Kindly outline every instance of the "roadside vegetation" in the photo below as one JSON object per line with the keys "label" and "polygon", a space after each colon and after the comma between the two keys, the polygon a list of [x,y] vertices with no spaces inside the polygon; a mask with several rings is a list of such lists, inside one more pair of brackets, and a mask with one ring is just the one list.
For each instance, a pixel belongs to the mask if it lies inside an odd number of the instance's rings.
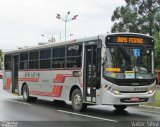
{"label": "roadside vegetation", "polygon": [[156,102],[147,104],[145,105],[151,106],[160,107],[160,91],[156,91],[155,97],[155,101]]}
{"label": "roadside vegetation", "polygon": [[124,0],[126,3],[126,5],[124,6],[117,7],[114,11],[112,16],[111,19],[113,23],[111,30],[112,33],[117,32],[131,32],[147,34],[154,37],[155,41],[155,68],[156,70],[160,70],[160,1],[158,0]]}

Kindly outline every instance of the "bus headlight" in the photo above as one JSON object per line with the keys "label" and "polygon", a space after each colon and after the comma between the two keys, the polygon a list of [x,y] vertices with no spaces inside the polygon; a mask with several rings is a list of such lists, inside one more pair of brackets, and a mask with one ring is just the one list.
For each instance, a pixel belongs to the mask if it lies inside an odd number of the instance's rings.
{"label": "bus headlight", "polygon": [[117,90],[113,89],[115,88],[109,87],[108,86],[107,90],[116,95],[120,95],[121,93]]}
{"label": "bus headlight", "polygon": [[150,89],[147,93],[148,94],[152,94],[154,91],[154,89]]}

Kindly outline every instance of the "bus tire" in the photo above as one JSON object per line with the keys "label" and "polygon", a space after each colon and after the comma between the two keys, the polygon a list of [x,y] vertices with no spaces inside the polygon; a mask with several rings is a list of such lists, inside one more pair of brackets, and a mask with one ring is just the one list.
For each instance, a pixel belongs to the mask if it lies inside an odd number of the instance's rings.
{"label": "bus tire", "polygon": [[122,111],[126,109],[128,107],[125,105],[114,105],[114,108],[118,111]]}
{"label": "bus tire", "polygon": [[73,107],[74,111],[81,112],[86,110],[87,108],[87,104],[83,103],[83,99],[82,94],[80,90],[81,89],[75,89],[72,94],[71,98],[72,104],[72,109]]}
{"label": "bus tire", "polygon": [[36,102],[37,101],[37,97],[28,97],[31,99],[28,101],[32,102]]}
{"label": "bus tire", "polygon": [[23,100],[26,102],[27,102],[31,101],[31,97],[29,95],[29,90],[27,85],[25,84],[23,87],[22,92],[23,96]]}

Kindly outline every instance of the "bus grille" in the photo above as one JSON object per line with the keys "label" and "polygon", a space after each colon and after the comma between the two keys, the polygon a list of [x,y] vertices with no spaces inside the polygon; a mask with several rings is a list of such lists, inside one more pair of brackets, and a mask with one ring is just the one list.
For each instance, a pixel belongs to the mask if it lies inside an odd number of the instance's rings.
{"label": "bus grille", "polygon": [[134,103],[138,102],[136,103],[141,102],[147,102],[148,100],[148,98],[139,98],[139,100],[137,101],[133,101],[129,98],[124,98],[119,100],[123,103]]}
{"label": "bus grille", "polygon": [[123,86],[146,86],[150,85],[154,83],[154,80],[140,81],[141,80],[137,81],[117,81],[116,85]]}
{"label": "bus grille", "polygon": [[119,91],[122,93],[146,93],[148,91]]}

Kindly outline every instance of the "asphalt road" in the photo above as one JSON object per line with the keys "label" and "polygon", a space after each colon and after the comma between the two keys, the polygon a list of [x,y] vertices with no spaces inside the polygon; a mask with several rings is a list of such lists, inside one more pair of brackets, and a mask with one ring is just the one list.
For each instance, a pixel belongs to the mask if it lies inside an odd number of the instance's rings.
{"label": "asphalt road", "polygon": [[[6,92],[2,90],[2,82],[0,79],[0,122],[1,120],[0,126],[6,127],[5,126],[5,125],[9,125],[8,127],[13,126],[14,124],[15,127],[19,126],[25,127],[23,126],[29,127],[36,127],[34,126],[41,127],[55,126],[64,127],[76,127],[74,126],[82,127],[80,126],[89,127],[94,127],[94,126],[98,127],[102,126],[113,127],[140,127],[138,126],[145,127],[160,127],[160,114],[160,110],[158,109],[151,109],[139,107],[130,107],[126,109],[126,110],[122,112],[116,112],[112,106],[89,106],[86,112],[82,113],[77,113],[73,111],[71,106],[70,103],[54,103],[53,101],[49,100],[39,100],[35,103],[26,103],[23,101],[21,96],[16,96]],[[11,122],[6,122],[6,121],[10,121]]]}

